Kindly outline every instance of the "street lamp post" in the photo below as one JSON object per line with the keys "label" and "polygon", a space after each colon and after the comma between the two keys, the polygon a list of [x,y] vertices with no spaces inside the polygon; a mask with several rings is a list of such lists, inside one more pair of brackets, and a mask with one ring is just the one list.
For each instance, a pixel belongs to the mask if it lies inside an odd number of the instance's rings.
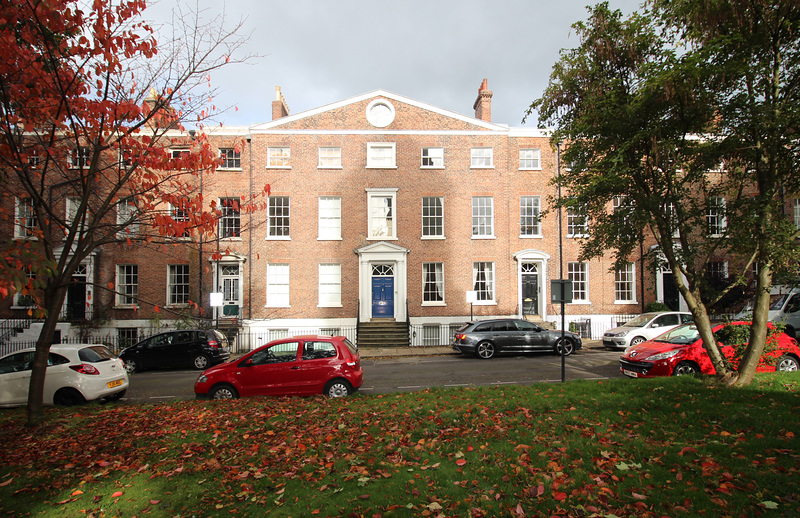
{"label": "street lamp post", "polygon": [[565,296],[564,290],[565,286],[563,282],[564,278],[563,271],[563,242],[562,219],[562,212],[561,199],[562,201],[560,170],[561,162],[561,144],[560,140],[557,144],[557,192],[559,209],[558,214],[559,250],[559,277],[562,281],[561,288],[560,304],[561,318],[561,382],[565,382]]}

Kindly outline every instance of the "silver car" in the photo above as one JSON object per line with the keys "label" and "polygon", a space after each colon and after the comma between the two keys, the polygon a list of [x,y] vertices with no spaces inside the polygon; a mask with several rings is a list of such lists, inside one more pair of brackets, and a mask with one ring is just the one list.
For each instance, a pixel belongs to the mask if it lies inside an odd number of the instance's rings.
{"label": "silver car", "polygon": [[621,326],[609,330],[604,333],[602,340],[603,346],[617,348],[626,348],[646,341],[656,337],[670,330],[679,325],[694,322],[691,314],[687,312],[652,312],[640,315]]}

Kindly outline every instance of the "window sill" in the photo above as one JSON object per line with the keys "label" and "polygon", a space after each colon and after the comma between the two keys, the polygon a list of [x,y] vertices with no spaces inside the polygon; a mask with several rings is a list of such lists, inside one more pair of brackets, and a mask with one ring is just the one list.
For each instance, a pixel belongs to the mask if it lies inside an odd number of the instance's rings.
{"label": "window sill", "polygon": [[478,301],[472,302],[472,305],[477,306],[497,306],[497,302],[493,300],[491,301]]}
{"label": "window sill", "polygon": [[291,168],[291,166],[270,166],[268,165],[264,167],[267,169],[271,169],[290,170]]}
{"label": "window sill", "polygon": [[584,239],[589,237],[589,235],[587,234],[568,234],[567,233],[566,238],[575,239]]}
{"label": "window sill", "polygon": [[395,170],[399,168],[395,165],[389,166],[373,166],[367,165],[366,168],[367,169],[393,169]]}
{"label": "window sill", "polygon": [[270,305],[266,304],[268,305],[264,305],[264,308],[277,309],[290,309],[291,307],[291,305]]}
{"label": "window sill", "polygon": [[636,305],[639,303],[635,300],[629,301],[616,301],[615,299],[614,304],[617,305]]}
{"label": "window sill", "polygon": [[420,240],[444,240],[447,238],[444,236],[421,236]]}
{"label": "window sill", "polygon": [[443,301],[441,302],[423,302],[421,303],[421,307],[446,307],[447,303]]}
{"label": "window sill", "polygon": [[340,308],[344,307],[340,304],[336,305],[317,305],[317,308]]}
{"label": "window sill", "polygon": [[323,166],[319,165],[318,168],[320,170],[342,170],[343,168],[343,166]]}
{"label": "window sill", "polygon": [[443,166],[421,166],[420,169],[423,170],[443,170],[446,168]]}
{"label": "window sill", "polygon": [[519,168],[519,171],[540,171],[544,170],[540,167],[538,168]]}
{"label": "window sill", "polygon": [[243,241],[241,236],[236,236],[238,237],[222,237],[221,236],[220,241],[227,242],[239,242]]}
{"label": "window sill", "polygon": [[237,168],[231,168],[219,167],[218,166],[217,171],[226,172],[242,172],[243,170],[241,167]]}
{"label": "window sill", "polygon": [[137,310],[139,309],[139,305],[127,305],[115,304],[112,309],[119,310]]}
{"label": "window sill", "polygon": [[318,236],[317,241],[341,241],[343,240],[342,237],[319,237]]}
{"label": "window sill", "polygon": [[522,239],[543,239],[544,236],[541,234],[537,234],[535,235],[520,235],[519,238]]}
{"label": "window sill", "polygon": [[473,170],[487,170],[494,169],[496,168],[492,165],[490,166],[471,166],[470,169]]}
{"label": "window sill", "polygon": [[189,303],[183,303],[179,304],[168,304],[164,306],[165,308],[170,309],[184,309],[189,307]]}
{"label": "window sill", "polygon": [[476,236],[474,235],[470,238],[473,240],[492,240],[496,239],[496,236],[492,235],[486,236]]}
{"label": "window sill", "polygon": [[588,300],[573,300],[573,302],[568,303],[571,305],[591,305],[591,302]]}

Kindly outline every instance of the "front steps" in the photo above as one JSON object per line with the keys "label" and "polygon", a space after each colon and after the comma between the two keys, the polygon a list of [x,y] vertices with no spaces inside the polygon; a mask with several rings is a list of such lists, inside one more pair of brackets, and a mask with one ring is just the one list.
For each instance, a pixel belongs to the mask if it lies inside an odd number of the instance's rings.
{"label": "front steps", "polygon": [[393,319],[373,319],[369,322],[359,322],[358,327],[357,344],[359,348],[388,347],[408,347],[410,343],[409,338],[408,325],[404,322],[398,322]]}

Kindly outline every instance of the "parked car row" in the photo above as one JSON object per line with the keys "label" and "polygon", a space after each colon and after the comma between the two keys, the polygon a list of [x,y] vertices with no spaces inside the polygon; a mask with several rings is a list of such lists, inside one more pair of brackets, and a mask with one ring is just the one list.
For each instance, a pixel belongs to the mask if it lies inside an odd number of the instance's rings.
{"label": "parked car row", "polygon": [[[227,337],[215,330],[194,329],[171,331],[155,335],[123,350],[118,357],[101,344],[52,345],[49,353],[43,401],[47,405],[73,405],[96,400],[114,401],[123,397],[129,384],[129,374],[155,368],[191,368],[203,371],[195,382],[194,391],[198,399],[232,399],[245,396],[326,395],[330,397],[342,397],[355,393],[363,383],[363,371],[357,347],[344,336],[299,336],[272,341],[231,362]],[[622,343],[629,343],[620,359],[620,371],[626,376],[639,378],[691,374],[716,374],[689,313],[667,312],[645,314],[604,335],[603,344],[617,347]],[[582,339],[575,333],[546,329],[525,320],[507,318],[468,322],[455,332],[452,342],[453,350],[487,360],[501,354],[541,352],[569,355],[582,348]],[[0,407],[26,405],[35,350],[28,348],[0,358]],[[771,336],[771,346],[759,363],[757,371],[797,371],[800,366],[800,348],[794,338],[775,331]],[[723,353],[731,361],[735,361],[733,337],[747,333],[729,333],[733,326],[746,326],[749,321],[716,325],[713,330]]]}

